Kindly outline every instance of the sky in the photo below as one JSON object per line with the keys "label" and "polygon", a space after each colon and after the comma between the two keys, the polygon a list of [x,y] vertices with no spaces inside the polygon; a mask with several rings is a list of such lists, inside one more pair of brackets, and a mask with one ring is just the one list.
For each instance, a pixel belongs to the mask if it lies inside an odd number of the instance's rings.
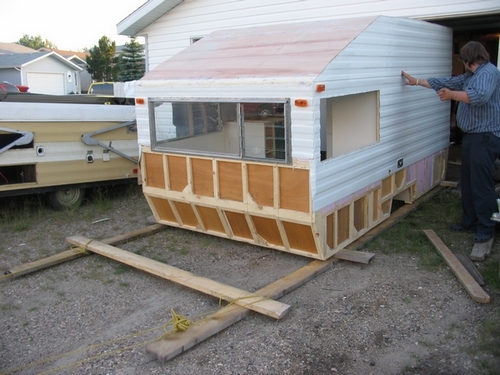
{"label": "sky", "polygon": [[47,39],[62,50],[81,51],[85,48],[91,48],[96,45],[102,36],[107,36],[111,41],[115,41],[117,46],[122,45],[129,41],[129,37],[117,35],[117,24],[144,4],[148,0],[82,0],[78,1],[72,0],[0,0],[0,14],[2,15],[0,23],[0,42],[9,43],[17,42],[25,34],[32,36],[41,36],[43,40]]}

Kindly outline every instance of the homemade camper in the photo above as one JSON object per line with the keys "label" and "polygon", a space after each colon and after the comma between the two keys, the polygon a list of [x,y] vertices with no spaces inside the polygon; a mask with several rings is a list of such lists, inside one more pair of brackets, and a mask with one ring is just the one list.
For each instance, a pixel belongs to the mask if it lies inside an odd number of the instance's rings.
{"label": "homemade camper", "polygon": [[138,124],[138,139],[142,149],[141,166],[143,191],[156,219],[160,223],[215,235],[318,259],[326,259],[390,216],[393,200],[411,202],[444,180],[449,139],[449,103],[441,102],[434,91],[404,85],[401,69],[419,77],[451,75],[451,30],[422,21],[381,16],[370,17],[284,24],[217,31],[195,43],[146,74],[136,85],[136,117]]}

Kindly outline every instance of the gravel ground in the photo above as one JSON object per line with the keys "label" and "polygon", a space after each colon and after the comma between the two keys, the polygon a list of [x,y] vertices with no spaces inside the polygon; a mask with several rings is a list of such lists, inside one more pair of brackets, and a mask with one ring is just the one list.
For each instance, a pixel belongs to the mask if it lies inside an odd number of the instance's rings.
{"label": "gravel ground", "polygon": [[[500,295],[491,293],[492,302],[486,305],[475,303],[447,267],[432,272],[419,267],[417,258],[405,255],[387,255],[377,251],[372,263],[364,265],[341,261],[300,288],[282,297],[279,301],[292,305],[289,314],[279,321],[253,312],[239,322],[162,365],[144,347],[170,329],[171,310],[194,321],[219,309],[219,300],[97,255],[91,255],[11,280],[5,277],[0,284],[0,374],[91,374],[95,375],[176,374],[332,374],[379,375],[484,374],[480,364],[487,362],[491,368],[500,368],[499,359],[477,349],[481,323],[498,311]],[[253,292],[309,263],[310,259],[174,228],[124,244],[121,248],[221,282]],[[65,237],[76,235],[102,239],[146,227],[151,213],[138,187],[104,202],[91,200],[75,211],[62,213],[46,208],[36,209],[29,219],[12,219],[1,226],[0,266],[2,270],[69,249]],[[500,247],[496,240],[494,252]]]}

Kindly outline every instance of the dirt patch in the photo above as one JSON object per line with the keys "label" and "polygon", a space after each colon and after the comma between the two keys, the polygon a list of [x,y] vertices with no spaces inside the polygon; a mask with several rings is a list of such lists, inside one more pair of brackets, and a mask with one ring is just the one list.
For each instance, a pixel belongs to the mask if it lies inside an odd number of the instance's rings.
{"label": "dirt patch", "polygon": [[[214,374],[422,374],[486,374],[485,369],[500,368],[499,359],[478,348],[482,323],[498,311],[500,295],[491,293],[492,303],[485,305],[474,302],[446,266],[430,271],[420,266],[418,256],[382,253],[382,243],[370,265],[362,265],[341,261],[300,288],[282,297],[279,301],[292,305],[289,314],[279,321],[254,313],[163,365],[145,351],[145,346],[169,330],[170,309],[194,321],[220,308],[218,300],[97,255],[87,256],[0,284],[0,333],[0,374],[7,374]],[[251,292],[255,291],[309,263],[310,259],[228,240],[169,227],[162,232],[119,246],[124,249]],[[76,235],[102,239],[146,227],[151,213],[138,187],[137,191],[116,194],[106,205],[92,200],[74,212],[58,213],[46,208],[32,210],[21,222],[14,218],[1,226],[0,266],[2,270],[69,249],[64,237]],[[499,252],[497,240],[492,251]]]}

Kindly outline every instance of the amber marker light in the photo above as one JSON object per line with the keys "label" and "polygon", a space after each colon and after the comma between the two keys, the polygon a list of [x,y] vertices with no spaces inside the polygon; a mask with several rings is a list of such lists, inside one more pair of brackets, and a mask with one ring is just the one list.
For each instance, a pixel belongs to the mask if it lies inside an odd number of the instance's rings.
{"label": "amber marker light", "polygon": [[136,104],[141,105],[145,104],[145,99],[143,98],[136,98],[135,100]]}
{"label": "amber marker light", "polygon": [[308,105],[307,100],[303,99],[296,99],[295,102],[295,106],[300,107],[306,107]]}
{"label": "amber marker light", "polygon": [[325,88],[325,84],[317,84],[316,87],[316,92],[321,92],[325,91],[326,87]]}

